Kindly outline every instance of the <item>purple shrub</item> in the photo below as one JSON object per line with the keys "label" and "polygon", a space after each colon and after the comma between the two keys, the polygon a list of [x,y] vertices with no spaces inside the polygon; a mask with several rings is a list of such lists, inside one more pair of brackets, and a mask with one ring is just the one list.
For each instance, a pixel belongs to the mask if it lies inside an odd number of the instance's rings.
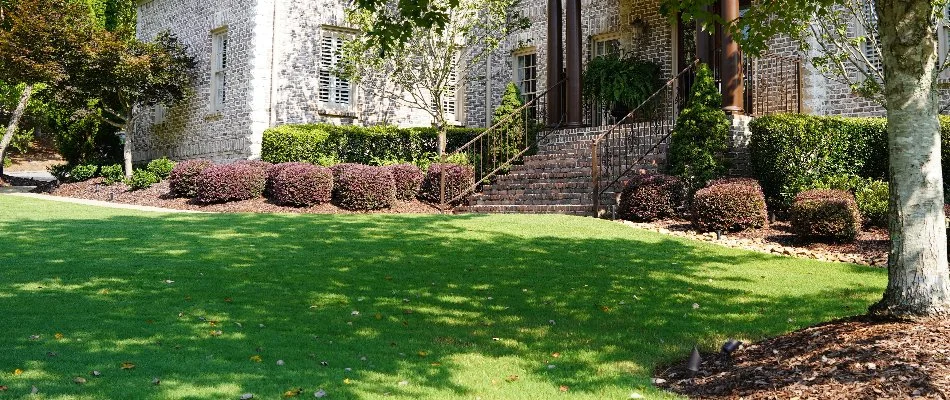
{"label": "purple shrub", "polygon": [[217,165],[207,168],[197,178],[197,201],[204,203],[219,203],[223,202],[245,200],[262,196],[266,182],[266,172],[262,167],[244,163],[235,163],[224,165]]}
{"label": "purple shrub", "polygon": [[333,184],[333,177],[329,168],[303,163],[289,163],[282,166],[271,180],[271,197],[279,204],[298,206],[310,206],[330,201]]}
{"label": "purple shrub", "polygon": [[686,204],[686,187],[682,180],[676,177],[660,174],[635,175],[626,185],[622,191],[618,208],[618,216],[622,219],[637,221],[648,222],[677,216]]}
{"label": "purple shrub", "polygon": [[199,175],[206,169],[213,165],[212,161],[204,160],[187,160],[176,164],[169,174],[169,184],[170,190],[175,196],[184,197],[195,197],[197,194],[197,180]]}
{"label": "purple shrub", "polygon": [[352,164],[346,167],[339,168],[340,174],[335,176],[336,184],[335,197],[341,207],[353,210],[372,210],[390,207],[396,199],[396,188],[392,173],[387,168]]}
{"label": "purple shrub", "polygon": [[850,192],[839,190],[823,190],[817,189],[803,192],[797,195],[790,210],[791,224],[794,232],[800,237],[807,239],[829,240],[839,242],[850,242],[855,240],[861,228],[861,216],[855,198]]}
{"label": "purple shrub", "polygon": [[713,185],[696,192],[692,205],[693,224],[699,231],[706,232],[721,230],[726,231],[737,231],[765,226],[767,219],[767,214],[764,196],[761,188],[758,184],[752,185],[746,182],[738,183],[725,183]]}
{"label": "purple shrub", "polygon": [[277,176],[283,169],[294,166],[307,165],[312,165],[312,164],[301,162],[289,162],[285,163],[274,164],[270,165],[267,170],[267,182],[265,186],[265,195],[269,195],[273,193],[273,184]]}
{"label": "purple shrub", "polygon": [[393,177],[396,189],[396,199],[409,201],[415,199],[419,192],[424,178],[424,174],[420,168],[411,164],[400,164],[386,167],[391,173]]}
{"label": "purple shrub", "polygon": [[[433,163],[429,168],[421,187],[421,197],[430,202],[436,203],[440,202],[440,192],[441,180],[443,173],[445,176],[445,201],[448,202],[469,188],[474,184],[474,167],[455,164],[449,164]],[[462,202],[460,200],[455,203]]]}

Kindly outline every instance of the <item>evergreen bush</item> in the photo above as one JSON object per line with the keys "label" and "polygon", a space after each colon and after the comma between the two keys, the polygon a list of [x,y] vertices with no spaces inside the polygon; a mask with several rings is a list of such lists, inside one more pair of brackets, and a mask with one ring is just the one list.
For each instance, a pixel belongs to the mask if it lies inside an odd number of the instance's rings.
{"label": "evergreen bush", "polygon": [[508,83],[500,103],[495,109],[492,116],[492,120],[495,130],[489,134],[488,165],[493,166],[506,162],[525,148],[529,139],[524,112],[529,112],[524,109],[520,115],[509,116],[524,105],[521,92],[517,85],[513,83]]}
{"label": "evergreen bush", "polygon": [[694,196],[691,209],[693,225],[701,232],[721,231],[739,231],[751,228],[758,228],[764,226],[767,221],[767,210],[764,196],[761,189],[758,185],[750,185],[747,181],[739,183],[725,183],[717,184],[698,190]]}
{"label": "evergreen bush", "polygon": [[83,165],[78,165],[72,168],[69,173],[69,178],[71,181],[78,182],[86,181],[95,177],[98,171],[98,166],[93,164],[81,164]]}
{"label": "evergreen bush", "polygon": [[107,185],[111,185],[115,183],[122,182],[124,179],[124,175],[123,166],[120,164],[114,164],[110,165],[100,166],[100,176],[104,178],[104,183]]}
{"label": "evergreen bush", "polygon": [[151,172],[161,180],[166,180],[174,167],[176,163],[172,161],[167,158],[163,157],[163,158],[153,160],[148,163],[146,169]]}
{"label": "evergreen bush", "polygon": [[[276,174],[272,179],[270,192],[273,199],[279,204],[298,206],[310,206],[330,201],[333,185],[333,177],[329,168],[302,163],[279,164],[283,167],[276,168]],[[275,171],[272,167],[271,171]]]}
{"label": "evergreen bush", "polygon": [[695,81],[687,105],[680,114],[670,140],[668,154],[669,170],[672,175],[680,177],[690,187],[695,190],[708,182],[725,174],[727,170],[725,158],[728,147],[729,122],[721,108],[722,104],[720,92],[716,86],[710,69],[704,64],[699,64]]}
{"label": "evergreen bush", "polygon": [[852,194],[844,190],[816,189],[805,191],[797,195],[790,210],[791,224],[794,231],[800,238],[811,239],[828,240],[840,242],[847,242],[854,241],[860,231],[861,219],[856,202]]}
{"label": "evergreen bush", "polygon": [[148,188],[162,180],[160,177],[150,170],[146,169],[135,169],[133,172],[132,177],[126,181],[126,183],[132,191],[143,190]]}

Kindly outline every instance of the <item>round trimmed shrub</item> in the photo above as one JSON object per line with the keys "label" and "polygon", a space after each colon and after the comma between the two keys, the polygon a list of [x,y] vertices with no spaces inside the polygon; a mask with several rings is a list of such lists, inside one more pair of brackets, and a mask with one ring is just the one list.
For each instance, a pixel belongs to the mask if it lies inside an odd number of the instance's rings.
{"label": "round trimmed shrub", "polygon": [[272,164],[267,170],[267,181],[265,187],[265,195],[269,195],[273,193],[273,185],[279,173],[283,171],[283,169],[293,166],[308,165],[313,165],[308,163],[302,162],[287,162],[285,163]]}
{"label": "round trimmed shrub", "polygon": [[260,167],[243,163],[235,163],[223,165],[215,165],[202,170],[197,179],[197,200],[202,203],[219,203],[233,201],[245,200],[262,196],[266,182],[266,171]]}
{"label": "round trimmed shrub", "polygon": [[637,221],[648,222],[676,216],[685,205],[686,197],[686,186],[680,178],[661,174],[646,174],[635,176],[626,184],[621,194],[618,210],[618,216],[622,219]]}
{"label": "round trimmed shrub", "polygon": [[100,176],[104,178],[104,183],[107,185],[111,185],[118,182],[122,182],[124,179],[124,167],[119,164],[114,164],[112,165],[105,165],[100,168]]}
{"label": "round trimmed shrub", "polygon": [[335,196],[341,207],[353,210],[372,210],[390,207],[396,199],[396,192],[395,183],[391,172],[387,168],[362,165],[351,165],[340,169],[340,175],[336,177],[337,185]]}
{"label": "round trimmed shrub", "polygon": [[416,198],[420,190],[422,182],[425,176],[420,168],[412,164],[399,164],[386,167],[391,173],[393,177],[395,185],[397,199],[409,201]]}
{"label": "round trimmed shrub", "polygon": [[160,182],[161,178],[153,172],[147,169],[137,169],[134,170],[131,178],[126,181],[126,183],[132,191],[147,189],[156,183]]}
{"label": "round trimmed shrub", "polygon": [[790,210],[791,224],[794,231],[800,238],[837,241],[854,241],[860,231],[861,223],[860,213],[854,197],[851,193],[843,190],[815,189],[803,192],[797,195]]}
{"label": "round trimmed shrub", "polygon": [[329,168],[303,163],[287,163],[277,171],[276,175],[271,180],[270,194],[276,203],[295,206],[310,206],[330,201],[333,187],[333,177]]}
{"label": "round trimmed shrub", "polygon": [[701,232],[720,231],[739,231],[751,228],[758,228],[764,226],[767,220],[767,215],[765,199],[761,187],[746,183],[725,183],[713,185],[697,191],[694,197],[692,205],[692,221],[695,227]]}
{"label": "round trimmed shrub", "polygon": [[460,194],[465,190],[474,185],[474,168],[466,165],[452,164],[434,163],[430,165],[421,187],[421,197],[426,200],[435,203],[440,202],[440,194],[441,178],[444,173],[445,176],[445,201],[449,201]]}
{"label": "round trimmed shrub", "polygon": [[72,168],[69,172],[69,176],[70,180],[77,182],[85,181],[91,179],[95,177],[98,170],[98,166],[93,164],[85,164],[83,165],[78,165]]}
{"label": "round trimmed shrub", "polygon": [[358,168],[365,167],[366,165],[355,163],[340,163],[330,167],[334,178],[334,191],[338,190],[339,184],[339,178],[343,175],[345,171],[351,168]]}
{"label": "round trimmed shrub", "polygon": [[206,169],[214,165],[210,160],[187,160],[179,163],[174,166],[169,175],[169,183],[170,191],[175,195],[181,197],[195,197],[197,194],[197,180],[199,175]]}
{"label": "round trimmed shrub", "polygon": [[739,184],[752,187],[761,189],[761,186],[757,180],[753,178],[743,177],[730,177],[728,178],[721,178],[710,181],[706,186],[712,186],[720,184]]}
{"label": "round trimmed shrub", "polygon": [[167,179],[170,173],[173,169],[176,163],[164,157],[162,158],[153,160],[148,163],[146,169],[151,172],[155,175],[161,180]]}
{"label": "round trimmed shrub", "polygon": [[258,169],[262,170],[266,174],[267,172],[274,164],[265,161],[255,160],[240,160],[232,163],[238,165],[244,165],[252,167]]}

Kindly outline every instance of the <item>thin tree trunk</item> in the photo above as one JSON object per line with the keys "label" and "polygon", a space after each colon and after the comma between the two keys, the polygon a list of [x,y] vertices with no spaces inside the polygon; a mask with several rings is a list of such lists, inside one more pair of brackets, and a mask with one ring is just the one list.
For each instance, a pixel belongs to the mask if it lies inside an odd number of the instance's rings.
{"label": "thin tree trunk", "polygon": [[941,159],[940,125],[937,117],[938,105],[936,82],[938,61],[934,21],[934,9],[930,0],[877,0],[877,9],[885,72],[885,90],[890,168],[890,203],[889,222],[891,245],[888,264],[889,282],[882,300],[871,308],[874,313],[906,317],[950,314],[950,271],[948,267]]}
{"label": "thin tree trunk", "polygon": [[126,115],[125,119],[127,122],[122,130],[125,132],[125,138],[123,146],[124,172],[127,179],[131,178],[133,170],[132,161],[132,138],[133,124],[131,115]]}
{"label": "thin tree trunk", "polygon": [[19,122],[23,115],[32,95],[33,89],[33,84],[26,84],[21,94],[19,102],[16,108],[0,142],[0,175],[3,175],[3,166],[6,154],[6,150],[10,143],[18,127]]}

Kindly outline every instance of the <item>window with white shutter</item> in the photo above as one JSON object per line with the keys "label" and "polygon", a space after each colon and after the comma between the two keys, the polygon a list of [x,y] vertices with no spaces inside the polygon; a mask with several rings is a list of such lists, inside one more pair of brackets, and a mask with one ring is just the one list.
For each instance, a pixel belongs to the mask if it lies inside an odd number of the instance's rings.
{"label": "window with white shutter", "polygon": [[218,112],[222,111],[228,98],[227,88],[228,48],[228,33],[226,27],[212,32],[211,84],[211,88],[210,92],[211,96],[210,107],[211,112]]}
{"label": "window with white shutter", "polygon": [[318,100],[322,106],[329,109],[348,110],[351,106],[352,94],[350,82],[336,75],[337,70],[341,62],[343,48],[347,39],[347,33],[324,29],[321,40],[318,75],[319,79]]}

